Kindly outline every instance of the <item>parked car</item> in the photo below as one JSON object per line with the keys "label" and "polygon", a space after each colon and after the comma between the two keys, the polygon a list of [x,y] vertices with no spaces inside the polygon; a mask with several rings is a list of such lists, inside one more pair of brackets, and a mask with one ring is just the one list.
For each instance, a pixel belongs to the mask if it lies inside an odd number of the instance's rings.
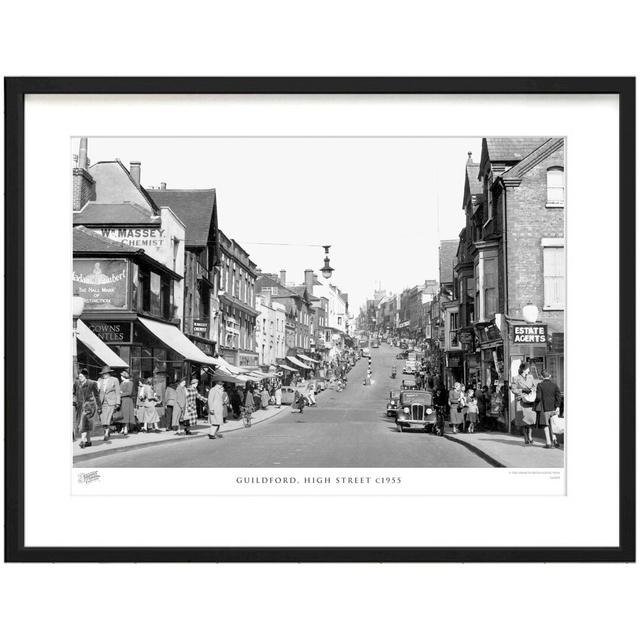
{"label": "parked car", "polygon": [[403,369],[403,373],[406,374],[414,374],[417,372],[418,368],[417,361],[413,359],[409,359],[411,360],[406,360]]}
{"label": "parked car", "polygon": [[429,391],[405,390],[400,393],[396,416],[396,423],[398,431],[402,432],[406,429],[422,429],[426,432],[432,432],[436,429],[437,417],[436,411],[433,401],[433,394]]}
{"label": "parked car", "polygon": [[386,414],[388,417],[395,416],[397,413],[398,404],[400,397],[400,391],[396,390],[392,390],[389,394],[389,400],[387,404],[386,410]]}
{"label": "parked car", "polygon": [[404,390],[413,390],[417,389],[417,385],[415,381],[415,378],[411,377],[412,378],[403,378],[401,385],[401,389]]}

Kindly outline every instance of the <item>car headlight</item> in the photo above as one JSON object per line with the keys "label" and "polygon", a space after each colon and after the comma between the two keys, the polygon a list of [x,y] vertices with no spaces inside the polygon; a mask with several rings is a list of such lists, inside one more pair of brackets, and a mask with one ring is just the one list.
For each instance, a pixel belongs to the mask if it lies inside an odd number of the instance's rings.
{"label": "car headlight", "polygon": [[427,408],[426,410],[426,414],[429,415],[434,412],[432,408]]}
{"label": "car headlight", "polygon": [[409,414],[410,412],[410,411],[408,407],[404,407],[403,410],[404,413]]}

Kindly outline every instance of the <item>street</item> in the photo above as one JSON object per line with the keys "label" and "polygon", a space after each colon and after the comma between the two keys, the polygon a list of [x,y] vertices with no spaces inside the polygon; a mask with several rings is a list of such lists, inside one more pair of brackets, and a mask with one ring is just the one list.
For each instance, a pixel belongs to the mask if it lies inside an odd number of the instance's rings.
{"label": "street", "polygon": [[[399,350],[384,343],[377,349],[371,349],[373,374],[371,387],[362,384],[366,371],[366,358],[361,358],[349,374],[349,381],[344,391],[325,390],[317,396],[318,407],[307,407],[303,414],[293,413],[287,407],[277,416],[251,428],[225,433],[222,439],[195,438],[110,454],[95,460],[77,461],[75,467],[132,467],[136,468],[173,467],[386,467],[394,468],[421,467],[490,467],[488,463],[458,443],[420,431],[399,433],[392,418],[387,418],[385,411],[389,390],[400,387],[402,362],[394,357]],[[389,377],[393,365],[398,365],[398,376],[394,381]]]}

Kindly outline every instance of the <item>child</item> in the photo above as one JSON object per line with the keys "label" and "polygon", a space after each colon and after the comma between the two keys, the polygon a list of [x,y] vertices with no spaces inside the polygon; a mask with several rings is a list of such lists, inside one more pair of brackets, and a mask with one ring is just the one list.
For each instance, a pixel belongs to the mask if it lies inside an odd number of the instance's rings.
{"label": "child", "polygon": [[478,417],[478,403],[473,390],[469,390],[467,396],[467,402],[466,400],[467,407],[468,433],[474,433]]}
{"label": "child", "polygon": [[96,409],[95,405],[91,402],[85,402],[83,405],[81,419],[80,417],[79,429],[81,436],[81,440],[79,444],[80,448],[91,447],[92,443],[90,438],[90,434],[92,429],[92,423],[95,417]]}

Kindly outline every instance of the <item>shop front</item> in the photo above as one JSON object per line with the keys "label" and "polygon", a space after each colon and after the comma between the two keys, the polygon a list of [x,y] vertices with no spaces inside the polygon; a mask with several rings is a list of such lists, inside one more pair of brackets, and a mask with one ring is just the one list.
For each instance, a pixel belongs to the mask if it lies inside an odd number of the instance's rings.
{"label": "shop front", "polygon": [[446,389],[452,389],[456,382],[462,382],[464,373],[463,366],[463,356],[461,350],[458,350],[445,352],[444,385]]}

